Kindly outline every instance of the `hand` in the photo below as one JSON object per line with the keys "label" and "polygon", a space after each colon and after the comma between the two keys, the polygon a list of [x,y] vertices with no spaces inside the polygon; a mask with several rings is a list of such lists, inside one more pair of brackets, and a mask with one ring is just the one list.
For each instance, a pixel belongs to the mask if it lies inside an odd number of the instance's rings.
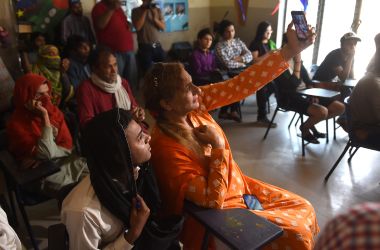
{"label": "hand", "polygon": [[133,110],[133,115],[135,120],[139,122],[143,122],[141,121],[145,120],[145,112],[143,108],[141,107],[135,107]]}
{"label": "hand", "polygon": [[287,32],[288,44],[285,45],[281,50],[282,55],[286,61],[290,60],[294,56],[302,51],[309,46],[314,43],[316,35],[315,33],[315,29],[313,28],[309,25],[308,28],[307,39],[305,40],[300,40],[297,38],[296,31],[292,28],[293,26],[293,22],[292,22],[288,25]]}
{"label": "hand", "polygon": [[[128,231],[124,236],[127,241],[131,244],[133,244],[136,239],[140,236],[143,229],[148,219],[150,214],[150,210],[146,204],[141,196],[137,195],[137,197],[133,199],[132,204],[130,218],[130,227]],[[137,205],[138,203],[138,207],[137,209]]]}
{"label": "hand", "polygon": [[34,99],[30,100],[24,106],[30,111],[36,114],[41,116],[43,118],[48,117],[48,113],[46,109],[43,107],[41,101],[36,100]]}
{"label": "hand", "polygon": [[158,10],[157,8],[152,8],[150,9],[152,14],[153,20],[158,20],[159,19],[159,15]]}
{"label": "hand", "polygon": [[70,66],[70,60],[66,58],[64,58],[61,63],[61,71],[63,72],[67,72]]}
{"label": "hand", "polygon": [[213,126],[202,125],[198,127],[193,129],[195,135],[202,143],[207,144],[212,144],[210,145],[214,148],[224,148],[225,146],[224,140],[217,132],[216,128],[212,127]]}
{"label": "hand", "polygon": [[232,59],[236,62],[244,63],[243,62],[242,56],[238,56]]}
{"label": "hand", "polygon": [[297,62],[301,62],[301,54],[299,53],[293,57],[294,62],[296,63]]}

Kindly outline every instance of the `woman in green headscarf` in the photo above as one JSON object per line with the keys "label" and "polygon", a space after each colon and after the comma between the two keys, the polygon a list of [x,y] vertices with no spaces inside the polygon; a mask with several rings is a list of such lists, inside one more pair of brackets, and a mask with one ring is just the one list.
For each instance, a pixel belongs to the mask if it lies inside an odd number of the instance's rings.
{"label": "woman in green headscarf", "polygon": [[52,100],[53,104],[62,107],[74,96],[74,90],[66,74],[66,72],[69,66],[69,61],[66,59],[61,60],[58,48],[52,45],[44,45],[39,48],[38,54],[38,58],[37,63],[32,65],[32,72],[36,74],[42,75],[48,79],[51,83],[52,89]]}

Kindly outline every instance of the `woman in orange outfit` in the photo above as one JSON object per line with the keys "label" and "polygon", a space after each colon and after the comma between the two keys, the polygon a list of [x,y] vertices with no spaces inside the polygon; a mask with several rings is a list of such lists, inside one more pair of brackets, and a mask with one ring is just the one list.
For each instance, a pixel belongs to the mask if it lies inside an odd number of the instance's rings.
{"label": "woman in orange outfit", "polygon": [[[290,192],[244,175],[233,158],[228,141],[223,131],[210,115],[208,111],[240,100],[252,94],[282,73],[288,66],[286,62],[313,42],[314,36],[311,29],[308,41],[298,41],[294,31],[289,24],[288,30],[289,44],[279,51],[272,52],[262,61],[250,67],[235,78],[220,83],[199,87],[194,86],[190,75],[186,72],[181,64],[175,63],[163,63],[155,64],[145,78],[144,91],[146,106],[156,117],[157,123],[152,133],[151,145],[152,149],[152,160],[159,186],[165,214],[181,214],[185,198],[200,206],[219,209],[228,208],[248,208],[243,199],[243,194],[254,195],[261,204],[264,210],[250,210],[284,228],[284,235],[268,245],[268,249],[312,249],[314,242],[314,237],[319,231],[314,210],[311,204],[305,199]],[[200,249],[204,229],[192,219],[188,219],[185,224],[181,239],[184,245],[184,249]]]}

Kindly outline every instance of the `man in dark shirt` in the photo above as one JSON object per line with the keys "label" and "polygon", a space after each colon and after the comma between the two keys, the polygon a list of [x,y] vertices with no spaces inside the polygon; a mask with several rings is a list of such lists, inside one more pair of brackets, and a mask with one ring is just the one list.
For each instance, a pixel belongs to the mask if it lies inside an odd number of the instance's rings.
{"label": "man in dark shirt", "polygon": [[[354,78],[353,69],[355,50],[357,42],[362,40],[353,32],[349,32],[344,34],[340,40],[341,44],[341,48],[331,51],[326,57],[319,67],[315,74],[313,78],[314,80],[325,81],[333,81],[337,80],[342,82],[349,78]],[[335,78],[338,77],[338,79]]]}

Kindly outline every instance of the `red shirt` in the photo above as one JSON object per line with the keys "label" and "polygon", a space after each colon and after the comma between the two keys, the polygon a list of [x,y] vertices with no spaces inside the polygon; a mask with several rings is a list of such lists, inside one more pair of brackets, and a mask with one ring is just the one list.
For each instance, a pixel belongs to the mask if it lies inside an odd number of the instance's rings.
{"label": "red shirt", "polygon": [[[105,92],[98,87],[92,83],[90,79],[86,79],[88,80],[84,80],[78,88],[77,96],[78,110],[78,114],[80,122],[82,129],[88,121],[92,119],[95,115],[112,109],[116,107],[116,100],[113,94]],[[125,79],[122,79],[122,85],[126,90],[129,96],[131,103],[131,109],[137,107],[138,105],[133,95],[128,83]]]}
{"label": "red shirt", "polygon": [[104,45],[108,47],[116,52],[122,52],[133,51],[133,42],[132,33],[129,28],[128,24],[127,19],[121,7],[115,10],[107,25],[102,29],[97,28],[95,24],[97,19],[108,9],[107,5],[102,1],[97,3],[92,10],[92,18],[94,25],[97,38],[99,44]]}

